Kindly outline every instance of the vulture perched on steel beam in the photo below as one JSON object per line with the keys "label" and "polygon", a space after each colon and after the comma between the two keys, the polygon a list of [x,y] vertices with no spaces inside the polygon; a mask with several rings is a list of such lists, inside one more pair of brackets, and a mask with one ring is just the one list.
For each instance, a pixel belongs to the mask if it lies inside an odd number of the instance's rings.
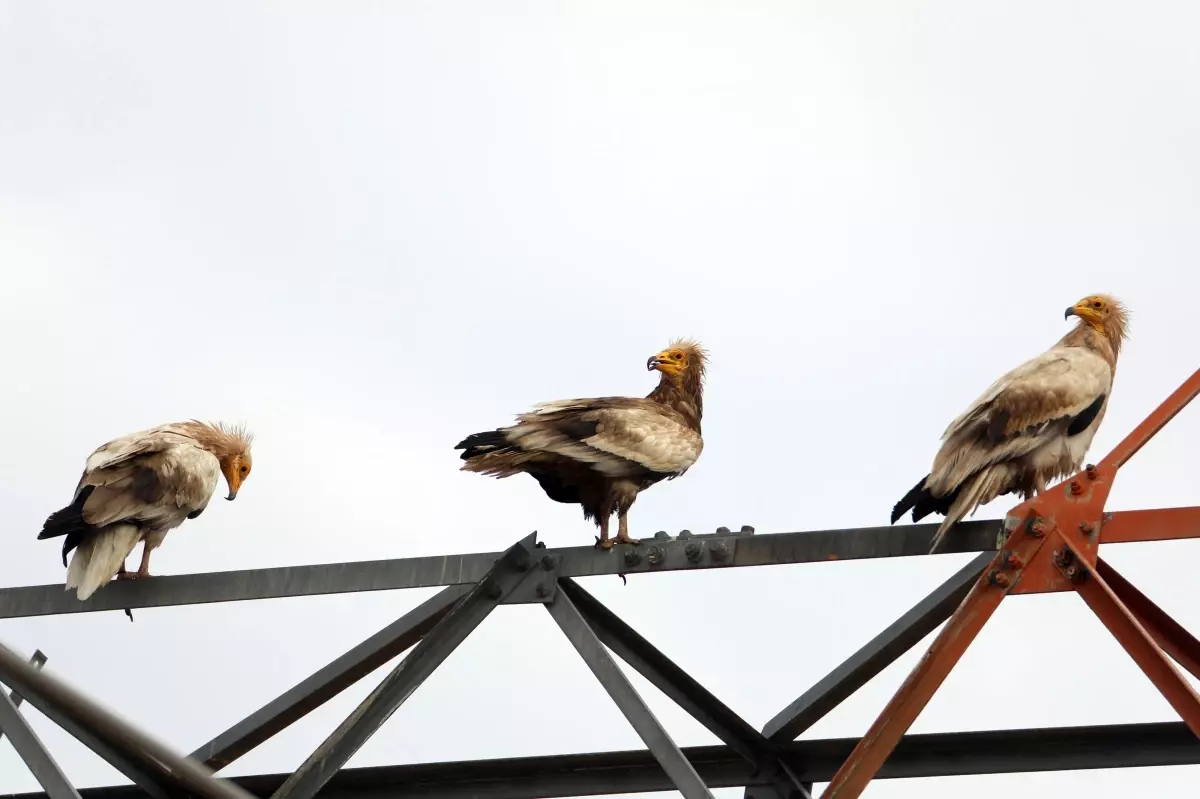
{"label": "vulture perched on steel beam", "polygon": [[1128,312],[1118,300],[1105,294],[1086,297],[1066,310],[1065,318],[1078,317],[1077,325],[1051,348],[1002,376],[946,429],[931,471],[895,505],[890,518],[893,524],[909,509],[914,522],[934,512],[945,516],[935,535],[930,552],[935,551],[949,528],[974,510],[999,496],[1013,492],[1027,499],[1042,493],[1049,483],[1078,472],[1106,411],[1120,349],[1127,334]]}
{"label": "vulture perched on steel beam", "polygon": [[[150,553],[161,544],[169,531],[202,514],[218,484],[219,476],[224,475],[229,491],[226,499],[233,500],[251,471],[251,435],[242,427],[191,421],[160,426],[112,440],[91,453],[70,505],[49,515],[38,539],[65,536],[62,553],[64,567],[73,549],[66,579],[66,590],[75,589],[79,600],[85,600],[112,578],[132,579],[149,577]],[[125,561],[139,542],[144,542],[140,568],[135,574],[125,571]]]}
{"label": "vulture perched on steel beam", "polygon": [[645,398],[611,397],[563,400],[536,405],[534,411],[517,416],[516,425],[470,435],[454,447],[462,450],[463,469],[503,478],[524,472],[533,476],[553,501],[581,505],[585,519],[593,519],[599,530],[598,546],[610,550],[614,543],[608,533],[609,517],[614,511],[618,518],[617,543],[640,544],[628,534],[628,512],[639,493],[658,482],[683,475],[698,459],[704,446],[701,434],[702,398],[707,353],[696,342],[679,340],[646,361],[647,370],[660,372],[659,385]]}

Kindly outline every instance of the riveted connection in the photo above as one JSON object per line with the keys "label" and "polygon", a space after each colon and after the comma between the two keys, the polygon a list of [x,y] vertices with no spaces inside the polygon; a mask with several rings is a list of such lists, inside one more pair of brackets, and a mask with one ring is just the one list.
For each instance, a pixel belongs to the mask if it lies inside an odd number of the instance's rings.
{"label": "riveted connection", "polygon": [[1008,587],[1011,583],[1011,578],[1007,573],[993,569],[988,576],[988,581],[993,585],[1003,588]]}

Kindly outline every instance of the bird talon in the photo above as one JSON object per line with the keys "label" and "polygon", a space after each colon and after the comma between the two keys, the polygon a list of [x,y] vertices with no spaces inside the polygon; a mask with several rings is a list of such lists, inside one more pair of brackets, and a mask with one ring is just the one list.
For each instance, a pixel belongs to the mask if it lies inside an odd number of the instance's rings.
{"label": "bird talon", "polygon": [[612,549],[615,543],[613,539],[607,539],[603,540],[598,540],[597,546],[601,549],[608,551]]}
{"label": "bird talon", "polygon": [[619,537],[616,539],[618,543],[623,543],[628,544],[633,546],[637,546],[642,543],[640,539],[636,539],[628,537]]}
{"label": "bird talon", "polygon": [[625,574],[623,573],[618,573],[618,576],[621,578],[624,585],[627,585],[627,579]]}

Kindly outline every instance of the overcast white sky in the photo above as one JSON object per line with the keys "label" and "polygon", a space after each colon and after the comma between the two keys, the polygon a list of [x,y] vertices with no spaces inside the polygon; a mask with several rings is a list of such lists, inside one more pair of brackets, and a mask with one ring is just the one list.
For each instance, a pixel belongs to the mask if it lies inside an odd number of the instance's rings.
{"label": "overcast white sky", "polygon": [[[697,335],[712,351],[703,458],[686,477],[643,493],[630,517],[634,534],[754,524],[760,533],[884,524],[893,502],[927,471],[943,427],[994,378],[1065,333],[1062,309],[1089,292],[1111,291],[1131,304],[1135,319],[1095,454],[1108,449],[1196,368],[1200,241],[1200,9],[1192,2],[1032,2],[274,3],[0,2],[0,361],[3,365],[0,485],[5,531],[0,586],[62,582],[58,543],[34,540],[45,515],[68,502],[87,453],[116,435],[193,416],[248,421],[257,433],[255,471],[236,503],[220,502],[170,537],[153,564],[163,574],[503,549],[534,528],[550,546],[588,544],[594,533],[577,508],[549,502],[530,478],[499,481],[459,472],[455,442],[546,399],[650,391],[643,361],[676,335]],[[415,591],[147,611],[0,622],[0,640],[27,653],[42,647],[54,672],[182,752],[191,750],[432,594]],[[588,581],[584,584],[757,727],[969,559],[966,555]],[[352,766],[633,748],[642,744],[540,607],[497,611],[351,762]],[[914,726],[914,732],[1170,720],[1174,713],[1075,596],[1014,599],[1003,607]],[[1020,781],[1024,798],[1188,795],[1200,777],[1195,768],[875,782],[868,797],[1008,797]],[[1109,509],[1193,504],[1199,407],[1183,414],[1122,473]],[[1108,557],[1186,625],[1200,630],[1194,542],[1114,547]],[[233,774],[293,769],[375,684],[377,674],[234,765]],[[808,737],[861,735],[914,663],[922,645],[810,731]],[[78,786],[121,783],[118,774],[31,710],[33,722]],[[656,712],[683,746],[716,740],[635,676]],[[0,745],[0,792],[37,789],[6,742]],[[1021,696],[998,701],[996,687],[1016,677]]]}

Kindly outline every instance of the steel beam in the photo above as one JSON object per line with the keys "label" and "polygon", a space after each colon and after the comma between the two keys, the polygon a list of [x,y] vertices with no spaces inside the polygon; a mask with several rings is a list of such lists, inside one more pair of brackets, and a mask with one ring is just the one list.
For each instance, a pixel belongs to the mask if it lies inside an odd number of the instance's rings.
{"label": "steel beam", "polygon": [[576,606],[566,590],[561,590],[554,601],[547,605],[547,610],[634,729],[645,743],[676,789],[687,799],[713,799],[711,793],[694,768],[621,671]]}
{"label": "steel beam", "polygon": [[79,799],[78,794],[27,721],[20,713],[14,700],[5,691],[0,691],[0,732],[6,732],[14,748],[43,788],[50,799]]}
{"label": "steel beam", "polygon": [[158,799],[184,791],[205,799],[253,799],[250,795],[232,783],[214,778],[209,771],[193,761],[178,755],[94,703],[70,687],[29,665],[7,647],[0,645],[0,680],[24,696],[27,702],[90,748],[133,781],[145,792]]}
{"label": "steel beam", "polygon": [[[472,584],[484,578],[501,553],[480,553],[154,577],[137,581],[113,581],[83,603],[62,590],[61,584],[0,589],[0,619],[104,611],[441,586]],[[936,524],[922,524],[759,535],[749,533],[685,536],[672,539],[644,539],[642,547],[617,546],[605,552],[590,545],[542,551],[559,560],[557,576],[574,578],[651,572],[808,563],[873,558],[926,555]],[[994,551],[1000,521],[961,522],[942,553]]]}
{"label": "steel beam", "polygon": [[767,723],[763,732],[770,739],[777,742],[793,740],[839,705],[935,629],[952,615],[993,557],[990,553],[983,553],[971,561],[863,647],[852,655]]}
{"label": "steel beam", "polygon": [[535,535],[531,534],[508,550],[496,563],[491,571],[463,597],[450,610],[382,682],[273,795],[273,799],[311,799],[386,721],[400,706],[499,604],[502,598],[531,576],[540,579],[531,569],[535,553]]}
{"label": "steel beam", "polygon": [[[877,779],[912,778],[1119,768],[1200,765],[1200,743],[1183,722],[1170,722],[1066,728],[1047,728],[959,733],[911,734],[903,738],[879,773]],[[326,784],[321,799],[537,799],[676,790],[649,750],[638,750],[344,769]],[[752,766],[727,746],[685,747],[683,753],[708,785],[714,789],[767,784],[766,777],[756,777]],[[827,782],[857,742],[854,738],[795,741],[781,746],[788,761],[801,765],[798,774],[804,781]],[[232,778],[240,787],[260,797],[274,793],[289,775],[273,774]],[[81,789],[83,799],[145,799],[136,785]],[[9,799],[43,799],[46,794],[30,793]]]}
{"label": "steel beam", "polygon": [[452,586],[446,588],[399,619],[381,630],[192,753],[191,757],[217,772],[414,645],[437,624],[468,591],[466,586]]}
{"label": "steel beam", "polygon": [[[40,649],[35,651],[29,660],[30,665],[39,670],[44,667],[47,661],[47,657]],[[13,703],[15,709],[19,709],[25,699],[16,691],[12,691],[9,696]],[[3,729],[0,729],[0,740],[2,740],[4,735]]]}

